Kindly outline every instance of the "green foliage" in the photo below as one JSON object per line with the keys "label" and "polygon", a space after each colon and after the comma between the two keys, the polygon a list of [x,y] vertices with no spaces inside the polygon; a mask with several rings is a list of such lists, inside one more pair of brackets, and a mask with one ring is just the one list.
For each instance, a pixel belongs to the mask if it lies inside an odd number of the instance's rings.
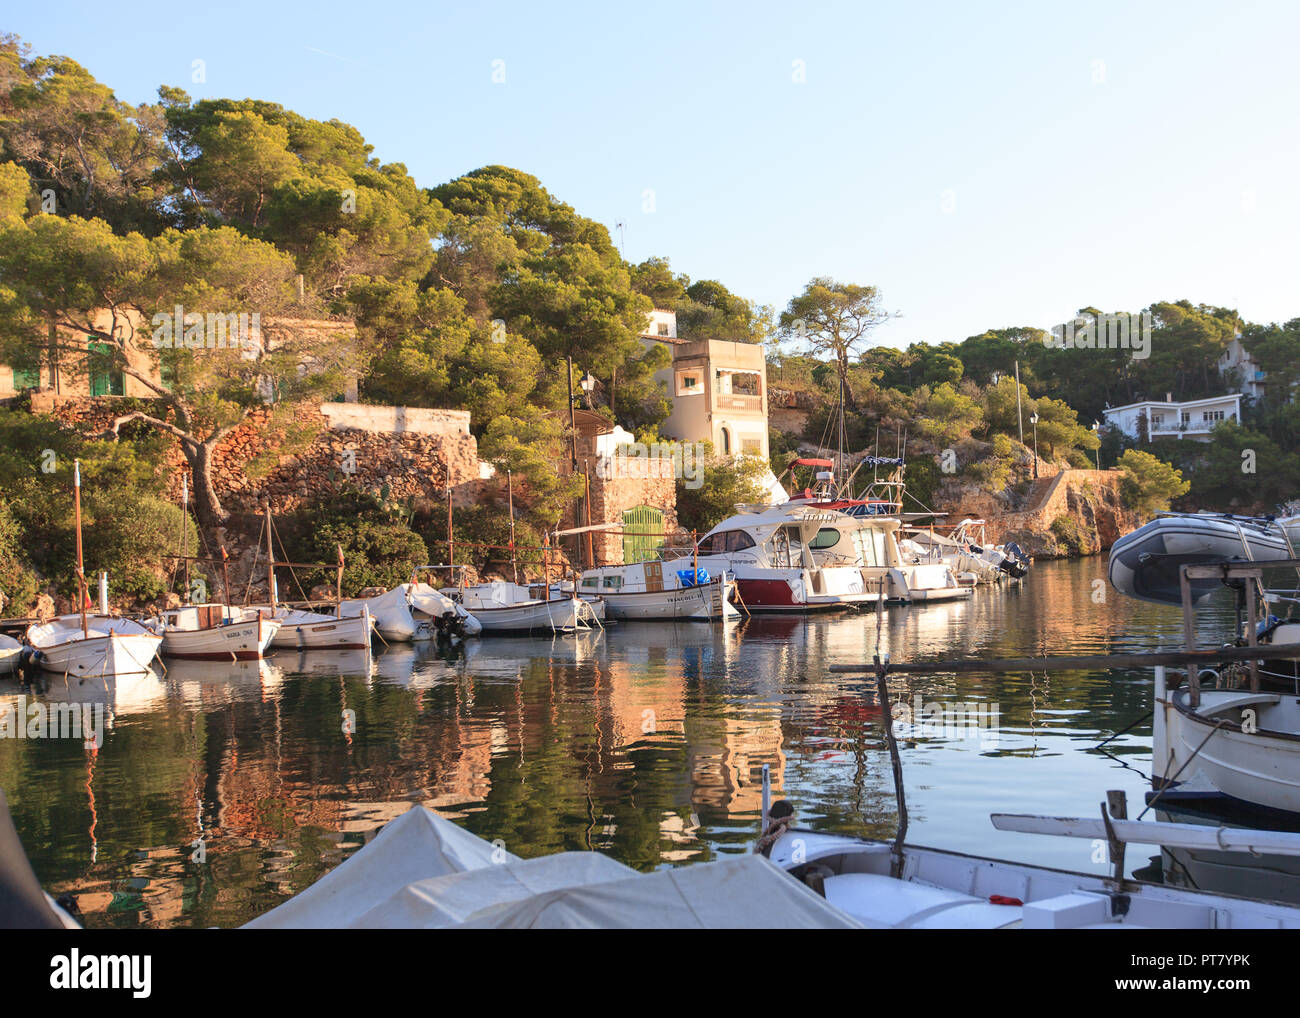
{"label": "green foliage", "polygon": [[26,542],[19,522],[4,499],[0,497],[0,615],[22,615],[31,607],[38,591],[38,584],[25,548]]}
{"label": "green foliage", "polygon": [[1171,501],[1187,493],[1191,484],[1183,480],[1181,472],[1169,464],[1146,452],[1131,448],[1120,457],[1119,465],[1123,472],[1121,480],[1121,494],[1127,506],[1143,517],[1168,509]]}
{"label": "green foliage", "polygon": [[679,525],[688,530],[696,530],[700,536],[726,518],[736,513],[736,504],[765,503],[768,499],[768,491],[761,483],[769,464],[755,457],[715,457],[704,461],[695,482],[679,479],[677,483],[677,513]]}
{"label": "green foliage", "polygon": [[1077,557],[1085,552],[1085,541],[1077,523],[1074,519],[1068,516],[1062,516],[1054,519],[1050,526],[1050,530],[1057,539],[1065,548],[1069,557]]}
{"label": "green foliage", "polygon": [[932,391],[925,387],[917,392],[917,401],[921,414],[920,426],[923,435],[942,447],[948,446],[970,436],[971,431],[979,426],[983,419],[982,409],[975,399],[957,390],[951,382],[945,381]]}
{"label": "green foliage", "polygon": [[533,407],[525,406],[512,413],[496,417],[489,424],[479,445],[480,457],[492,463],[499,475],[512,472],[515,487],[516,509],[527,504],[526,515],[539,531],[554,529],[561,515],[564,503],[577,497],[582,488],[582,478],[577,475],[559,476],[554,464],[564,456],[564,424],[559,416],[545,413]]}
{"label": "green foliage", "polygon": [[970,463],[965,472],[978,479],[987,490],[997,493],[1004,490],[1014,474],[1014,464],[1012,458],[1014,448],[1013,441],[1007,436],[999,434],[993,436],[990,455]]}
{"label": "green foliage", "polygon": [[[371,586],[392,587],[407,581],[414,569],[430,562],[424,540],[408,527],[398,510],[387,506],[374,496],[356,489],[351,489],[306,505],[295,515],[286,538],[293,562],[322,563],[323,568],[297,571],[298,580],[306,593],[316,584],[334,584],[336,576],[335,563],[341,546],[344,559],[343,591],[345,598]],[[287,598],[290,590],[281,579],[281,595]]]}

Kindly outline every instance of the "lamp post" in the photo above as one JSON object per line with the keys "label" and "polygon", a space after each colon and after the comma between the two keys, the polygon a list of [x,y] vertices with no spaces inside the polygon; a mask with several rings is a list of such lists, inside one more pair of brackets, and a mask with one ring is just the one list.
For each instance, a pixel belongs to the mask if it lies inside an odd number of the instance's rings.
{"label": "lamp post", "polygon": [[580,383],[580,386],[585,395],[588,408],[590,409],[591,405],[591,396],[596,384],[596,380],[588,371]]}
{"label": "lamp post", "polygon": [[1097,469],[1101,471],[1100,460],[1100,422],[1095,420],[1092,428],[1098,439],[1098,446],[1096,450],[1096,455]]}
{"label": "lamp post", "polygon": [[1030,420],[1033,427],[1033,443],[1034,455],[1033,478],[1038,480],[1038,455],[1037,450],[1036,427],[1039,417],[1035,410],[1031,415]]}

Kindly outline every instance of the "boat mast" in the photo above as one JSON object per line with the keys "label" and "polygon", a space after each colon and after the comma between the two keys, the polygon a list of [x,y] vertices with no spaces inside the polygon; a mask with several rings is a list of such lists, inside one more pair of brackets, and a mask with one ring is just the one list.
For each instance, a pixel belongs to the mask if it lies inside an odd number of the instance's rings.
{"label": "boat mast", "polygon": [[268,566],[268,594],[271,606],[273,610],[277,608],[276,588],[274,570],[271,509],[268,501],[266,505],[266,523]]}
{"label": "boat mast", "polygon": [[515,545],[515,521],[513,509],[512,478],[512,473],[508,469],[507,473],[508,491],[508,502],[510,533],[510,549],[513,581],[517,586],[518,580],[517,559]]}
{"label": "boat mast", "polygon": [[81,516],[79,460],[74,460],[74,496],[76,539],[76,554],[79,606],[83,638],[88,639],[88,623],[86,611],[86,602],[87,598],[83,558],[82,525]]}

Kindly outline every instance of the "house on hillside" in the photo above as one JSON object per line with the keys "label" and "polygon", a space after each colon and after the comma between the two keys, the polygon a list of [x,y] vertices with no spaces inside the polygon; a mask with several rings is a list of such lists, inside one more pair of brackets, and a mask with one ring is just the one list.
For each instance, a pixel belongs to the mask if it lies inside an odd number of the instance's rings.
{"label": "house on hillside", "polygon": [[1228,420],[1240,422],[1242,393],[1224,395],[1175,403],[1168,395],[1166,401],[1147,400],[1105,409],[1104,414],[1107,425],[1118,429],[1131,438],[1144,438],[1153,439],[1167,437],[1208,442],[1215,427]]}
{"label": "house on hillside", "polygon": [[[33,343],[43,348],[34,352],[31,364],[19,366],[0,363],[0,399],[9,398],[29,390],[37,390],[63,397],[118,396],[148,397],[153,393],[144,383],[120,370],[114,370],[96,361],[92,355],[97,351],[110,352],[97,336],[80,334],[66,328],[59,328],[56,342]],[[131,368],[160,385],[161,377],[152,349],[149,329],[138,314],[129,314],[128,325],[136,330],[136,348],[128,352],[128,363]],[[111,313],[106,309],[97,314],[92,323],[95,328],[108,331],[112,325]],[[63,351],[60,357],[53,357],[49,349],[55,345]]]}
{"label": "house on hillside", "polygon": [[1238,334],[1233,339],[1217,363],[1217,367],[1220,375],[1231,379],[1239,387],[1242,394],[1253,400],[1259,401],[1265,397],[1267,389],[1267,376],[1243,345]]}
{"label": "house on hillside", "polygon": [[717,453],[725,455],[754,455],[766,460],[769,456],[766,365],[762,345],[710,340],[687,340],[677,337],[675,313],[657,308],[649,314],[646,328],[640,335],[644,344],[662,343],[669,348],[673,363],[655,376],[665,385],[674,410],[660,428],[665,435],[685,442],[710,441]]}

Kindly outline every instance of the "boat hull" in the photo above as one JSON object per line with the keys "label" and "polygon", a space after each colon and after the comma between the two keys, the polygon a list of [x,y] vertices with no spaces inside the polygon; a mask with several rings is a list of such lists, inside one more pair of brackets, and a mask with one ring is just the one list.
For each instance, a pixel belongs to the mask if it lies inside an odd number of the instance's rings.
{"label": "boat hull", "polygon": [[51,646],[37,646],[41,653],[39,664],[43,670],[54,673],[85,676],[142,674],[148,672],[161,643],[161,637],[150,634],[113,635],[72,640]]}
{"label": "boat hull", "polygon": [[1153,734],[1153,781],[1157,788],[1176,780],[1161,796],[1171,802],[1224,799],[1226,809],[1234,802],[1300,817],[1300,736],[1289,733],[1300,731],[1300,707],[1295,697],[1277,693],[1252,694],[1246,691],[1202,689],[1200,706],[1192,708],[1187,688],[1174,689],[1161,696],[1157,682],[1157,716]]}
{"label": "boat hull", "polygon": [[481,626],[483,633],[527,633],[536,631],[551,632],[572,632],[584,622],[595,621],[594,613],[589,605],[578,599],[565,599],[526,602],[519,604],[494,607],[475,606],[468,609]]}
{"label": "boat hull", "polygon": [[165,656],[186,660],[259,660],[263,655],[282,625],[277,621],[259,618],[198,630],[166,630],[162,635],[161,653]]}
{"label": "boat hull", "polygon": [[280,620],[281,626],[271,639],[272,649],[289,649],[306,650],[321,649],[344,650],[369,649],[373,622],[368,610],[363,608],[360,615],[339,618],[325,617],[318,620],[296,620],[291,616]]}
{"label": "boat hull", "polygon": [[602,594],[606,613],[611,618],[621,620],[690,620],[705,621],[738,617],[739,613],[729,602],[730,585],[725,585],[718,579],[700,585],[660,591],[606,591]]}

